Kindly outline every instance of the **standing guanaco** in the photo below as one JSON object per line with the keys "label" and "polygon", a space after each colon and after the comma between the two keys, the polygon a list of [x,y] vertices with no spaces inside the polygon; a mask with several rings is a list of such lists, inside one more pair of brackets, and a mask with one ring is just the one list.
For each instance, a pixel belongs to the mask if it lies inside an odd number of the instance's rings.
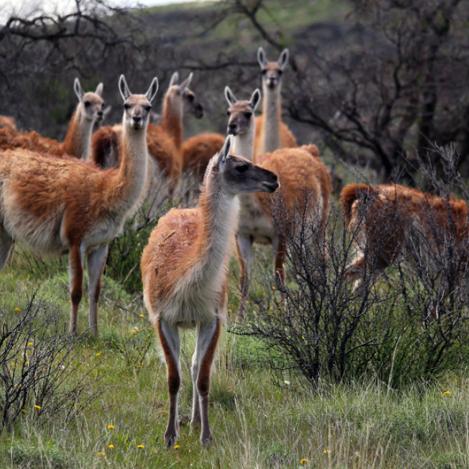
{"label": "standing guanaco", "polygon": [[93,164],[69,157],[57,158],[44,154],[21,149],[8,150],[0,152],[0,267],[8,260],[14,241],[20,241],[39,253],[69,254],[70,291],[71,303],[70,332],[76,335],[78,307],[82,297],[83,263],[87,258],[89,280],[89,323],[92,334],[97,335],[97,306],[100,290],[100,278],[103,271],[110,242],[121,233],[124,223],[135,211],[140,200],[145,179],[148,156],[146,140],[146,132],[151,106],[158,88],[158,82],[155,76],[146,94],[131,94],[122,74],[119,79],[119,90],[124,103],[122,127],[121,163],[119,167],[103,171]]}
{"label": "standing guanaco", "polygon": [[175,443],[178,433],[178,393],[180,385],[179,346],[179,328],[197,327],[197,341],[191,368],[193,386],[192,427],[201,424],[201,442],[206,446],[212,439],[208,417],[208,398],[211,367],[220,333],[221,325],[226,312],[227,294],[227,269],[238,221],[238,194],[259,191],[273,192],[278,186],[276,174],[255,165],[242,157],[230,153],[231,137],[228,137],[220,153],[214,156],[207,167],[202,190],[197,207],[192,209],[172,209],[159,220],[142,255],[141,266],[145,303],[150,319],[161,342],[167,365],[170,400],[169,419],[164,438],[168,447]]}
{"label": "standing guanaco", "polygon": [[[317,147],[312,144],[294,148],[283,148],[257,157],[260,166],[275,173],[279,177],[280,189],[274,197],[266,194],[241,194],[240,199],[241,208],[237,240],[238,255],[241,271],[241,297],[238,318],[243,319],[249,287],[251,266],[253,258],[252,243],[272,244],[275,255],[275,273],[283,284],[285,278],[284,265],[288,237],[294,235],[289,225],[293,225],[298,222],[313,227],[319,236],[323,235],[328,215],[331,186],[329,171],[317,156]],[[234,135],[234,151],[243,154],[247,159],[256,161],[253,154],[253,142],[256,131],[255,111],[260,101],[260,92],[256,89],[249,100],[238,100],[227,86],[224,94],[229,105],[228,133]],[[280,226],[274,222],[274,208],[282,208],[284,223]]]}
{"label": "standing guanaco", "polygon": [[74,91],[77,97],[78,103],[70,121],[64,141],[62,142],[45,137],[35,131],[27,132],[17,132],[16,129],[12,130],[8,128],[0,128],[0,150],[19,148],[25,149],[40,153],[46,153],[50,155],[61,156],[67,155],[82,159],[86,159],[90,151],[91,143],[91,137],[94,125],[97,121],[103,118],[103,110],[104,102],[102,97],[103,87],[102,83],[99,84],[94,92],[83,92],[79,79],[75,77],[74,86]]}

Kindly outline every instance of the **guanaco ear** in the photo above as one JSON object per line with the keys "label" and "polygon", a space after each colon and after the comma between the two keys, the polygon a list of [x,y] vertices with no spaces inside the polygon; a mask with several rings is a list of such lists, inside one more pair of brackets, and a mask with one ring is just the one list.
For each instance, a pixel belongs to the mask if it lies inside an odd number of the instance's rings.
{"label": "guanaco ear", "polygon": [[112,107],[113,106],[109,105],[103,110],[103,119],[106,119],[107,117],[110,113],[112,109]]}
{"label": "guanaco ear", "polygon": [[170,80],[169,87],[170,87],[176,84],[179,80],[179,74],[177,71],[173,73]]}
{"label": "guanaco ear", "polygon": [[98,84],[96,88],[95,93],[96,94],[101,97],[102,97],[103,89],[103,84],[102,82]]}
{"label": "guanaco ear", "polygon": [[281,52],[280,56],[278,60],[278,64],[281,70],[282,70],[287,66],[289,59],[289,51],[288,49],[285,49]]}
{"label": "guanaco ear", "polygon": [[224,90],[224,92],[225,98],[230,106],[237,102],[237,100],[235,96],[231,90],[227,85]]}
{"label": "guanaco ear", "polygon": [[158,89],[159,86],[157,77],[154,77],[151,83],[149,88],[145,94],[148,100],[151,102],[153,101],[157,93]]}
{"label": "guanaco ear", "polygon": [[74,81],[74,91],[79,101],[81,101],[84,93],[82,88],[78,77],[76,77]]}
{"label": "guanaco ear", "polygon": [[264,49],[261,47],[259,47],[257,53],[257,59],[261,69],[264,69],[268,62],[267,61],[266,55]]}
{"label": "guanaco ear", "polygon": [[232,136],[228,135],[225,140],[223,146],[220,151],[219,154],[218,159],[218,163],[225,163],[226,159],[229,155],[230,150],[232,142]]}
{"label": "guanaco ear", "polygon": [[118,85],[121,96],[123,101],[127,101],[126,100],[131,94],[127,83],[124,75],[122,73],[119,78]]}
{"label": "guanaco ear", "polygon": [[257,107],[259,104],[261,97],[261,93],[259,89],[256,89],[252,94],[250,100],[250,105],[252,108],[254,113],[256,111]]}
{"label": "guanaco ear", "polygon": [[180,85],[181,90],[184,90],[188,88],[191,82],[193,77],[193,74],[192,71],[189,75]]}

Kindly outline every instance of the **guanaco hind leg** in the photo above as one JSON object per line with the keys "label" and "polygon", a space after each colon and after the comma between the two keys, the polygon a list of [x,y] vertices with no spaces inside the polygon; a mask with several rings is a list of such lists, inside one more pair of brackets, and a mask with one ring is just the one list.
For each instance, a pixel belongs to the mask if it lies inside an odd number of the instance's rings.
{"label": "guanaco hind leg", "polygon": [[10,236],[5,229],[3,225],[0,224],[0,269],[3,268],[9,259],[14,243],[13,239]]}

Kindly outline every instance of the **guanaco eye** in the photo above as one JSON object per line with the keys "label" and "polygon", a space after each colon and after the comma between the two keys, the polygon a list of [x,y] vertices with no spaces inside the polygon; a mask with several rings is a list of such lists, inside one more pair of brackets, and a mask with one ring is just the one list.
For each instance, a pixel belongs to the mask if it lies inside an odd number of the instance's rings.
{"label": "guanaco eye", "polygon": [[249,165],[247,164],[243,164],[238,166],[237,165],[236,170],[241,173],[242,173],[246,172],[249,168]]}
{"label": "guanaco eye", "polygon": [[146,112],[150,112],[152,108],[152,107],[151,105],[148,105],[144,106],[144,108]]}
{"label": "guanaco eye", "polygon": [[124,107],[127,111],[128,110],[131,108],[131,105],[128,103],[124,103]]}
{"label": "guanaco eye", "polygon": [[244,112],[244,117],[248,119],[250,119],[252,116],[252,112],[248,111],[246,112]]}
{"label": "guanaco eye", "polygon": [[278,75],[281,76],[283,72],[280,68],[279,70],[277,70]]}
{"label": "guanaco eye", "polygon": [[190,95],[190,94],[186,96],[186,98],[189,102],[193,102],[194,100],[194,95]]}
{"label": "guanaco eye", "polygon": [[228,109],[227,114],[229,117],[231,113]]}
{"label": "guanaco eye", "polygon": [[90,101],[84,101],[84,105],[86,108],[90,107],[91,103]]}
{"label": "guanaco eye", "polygon": [[266,75],[267,73],[267,69],[262,69],[261,73],[263,74],[261,75]]}

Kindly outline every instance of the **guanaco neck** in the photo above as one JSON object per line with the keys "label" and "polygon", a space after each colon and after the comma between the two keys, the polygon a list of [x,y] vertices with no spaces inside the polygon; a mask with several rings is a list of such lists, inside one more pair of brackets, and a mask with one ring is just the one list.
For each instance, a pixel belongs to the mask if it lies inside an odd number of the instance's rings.
{"label": "guanaco neck", "polygon": [[263,84],[263,105],[262,110],[263,118],[262,141],[260,154],[271,152],[279,148],[280,146],[280,133],[281,111],[281,85],[280,83],[273,89],[269,88],[266,84]]}
{"label": "guanaco neck", "polygon": [[91,142],[91,138],[94,122],[85,116],[80,107],[79,103],[70,121],[64,141],[63,148],[65,153],[85,160],[90,153]]}
{"label": "guanaco neck", "polygon": [[161,126],[172,138],[177,148],[180,149],[182,145],[183,135],[183,107],[182,98],[178,97],[172,97],[168,90],[163,100],[162,117]]}
{"label": "guanaco neck", "polygon": [[251,161],[253,161],[254,146],[254,141],[256,129],[255,117],[253,115],[250,120],[250,125],[246,133],[240,135],[236,135],[233,140],[233,153],[239,156],[242,156]]}
{"label": "guanaco neck", "polygon": [[146,136],[146,126],[142,129],[135,129],[122,123],[122,136],[120,150],[120,166],[116,168],[117,174],[117,181],[112,182],[117,197],[115,209],[123,215],[132,210],[137,208],[141,200],[145,185],[147,170],[148,158]]}
{"label": "guanaco neck", "polygon": [[202,283],[202,285],[219,273],[221,268],[225,266],[233,239],[232,238],[237,228],[239,212],[239,204],[237,196],[226,192],[220,183],[218,170],[213,168],[206,180],[204,188],[199,198],[200,221],[199,230],[197,241],[195,244],[199,259],[200,272],[197,276],[197,281]]}

